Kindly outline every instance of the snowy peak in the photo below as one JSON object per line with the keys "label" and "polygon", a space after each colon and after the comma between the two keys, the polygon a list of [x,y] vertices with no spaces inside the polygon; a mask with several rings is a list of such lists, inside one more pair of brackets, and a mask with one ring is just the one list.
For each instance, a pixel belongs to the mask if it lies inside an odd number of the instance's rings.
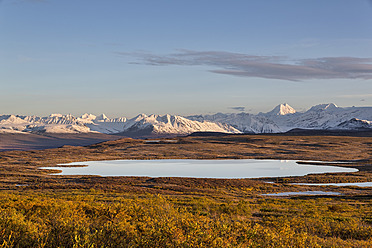
{"label": "snowy peak", "polygon": [[267,115],[270,116],[283,116],[285,115],[292,114],[296,113],[296,110],[286,103],[276,106],[272,111],[271,111],[265,114]]}
{"label": "snowy peak", "polygon": [[147,118],[147,115],[142,113],[138,115],[131,120],[139,121]]}
{"label": "snowy peak", "polygon": [[1,116],[0,117],[0,124],[9,124],[7,125],[14,124],[21,124],[26,122],[21,118],[17,116],[13,115],[3,115]]}
{"label": "snowy peak", "polygon": [[101,114],[97,116],[95,120],[100,121],[105,121],[109,119],[105,114]]}
{"label": "snowy peak", "polygon": [[70,114],[65,115],[59,114],[53,114],[46,117],[41,118],[40,117],[39,122],[46,124],[63,124],[67,125],[68,124],[79,125],[77,118],[73,116]]}
{"label": "snowy peak", "polygon": [[78,119],[79,121],[86,122],[91,122],[97,118],[95,115],[86,113],[84,114],[80,117]]}
{"label": "snowy peak", "polygon": [[329,111],[327,112],[333,111],[338,109],[338,106],[336,104],[332,103],[327,103],[329,104],[320,104],[312,107],[307,111]]}
{"label": "snowy peak", "polygon": [[63,117],[63,115],[58,113],[53,113],[55,114],[51,114],[47,117],[54,118],[59,118]]}

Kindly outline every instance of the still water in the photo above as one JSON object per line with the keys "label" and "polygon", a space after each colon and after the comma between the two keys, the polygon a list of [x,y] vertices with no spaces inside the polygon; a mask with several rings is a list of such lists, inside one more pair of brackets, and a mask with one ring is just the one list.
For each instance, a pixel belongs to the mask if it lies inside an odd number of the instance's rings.
{"label": "still water", "polygon": [[350,186],[365,187],[372,187],[372,182],[358,182],[354,183],[294,183],[297,185],[317,186],[335,186],[346,187]]}
{"label": "still water", "polygon": [[304,191],[300,192],[287,192],[275,193],[263,194],[261,195],[268,196],[289,196],[306,195],[341,195],[341,193],[335,192],[317,191]]}
{"label": "still water", "polygon": [[77,162],[66,164],[61,164],[61,166],[86,166],[84,167],[44,167],[40,169],[57,169],[63,171],[55,175],[86,175],[113,176],[135,176],[158,177],[182,177],[205,178],[249,178],[272,177],[301,176],[313,173],[317,174],[331,172],[354,172],[358,171],[357,169],[333,166],[324,166],[304,164],[298,164],[293,160],[256,160],[252,159],[230,160],[177,160],[117,160],[99,161]]}

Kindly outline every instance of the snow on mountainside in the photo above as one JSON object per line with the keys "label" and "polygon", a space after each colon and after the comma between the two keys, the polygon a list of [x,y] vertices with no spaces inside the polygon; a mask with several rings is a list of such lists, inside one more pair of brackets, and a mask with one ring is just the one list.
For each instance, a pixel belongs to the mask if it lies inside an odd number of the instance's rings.
{"label": "snow on mountainside", "polygon": [[344,108],[338,107],[332,103],[330,104],[323,104],[317,105],[311,108],[307,111],[299,115],[287,118],[281,124],[285,125],[291,128],[321,129],[337,129],[339,124],[344,122],[349,121],[354,118],[368,121],[372,120],[372,107],[352,107]]}
{"label": "snow on mountainside", "polygon": [[[227,124],[232,126],[245,133],[272,133],[285,132],[295,128],[304,129],[342,129],[357,130],[363,128],[371,128],[371,126],[365,125],[366,121],[372,121],[372,107],[355,107],[341,108],[332,103],[328,104],[322,104],[311,107],[309,110],[303,113],[297,112],[287,104],[282,104],[275,107],[272,111],[255,115],[245,113],[235,114],[223,114],[191,116],[187,118],[194,120],[207,120]],[[350,121],[356,118],[361,121]]]}
{"label": "snow on mountainside", "polygon": [[27,125],[25,129],[22,131],[27,132],[47,133],[87,133],[91,131],[88,127],[80,125],[59,124],[47,124],[45,125]]}
{"label": "snow on mountainside", "polygon": [[286,103],[276,106],[272,111],[271,111],[263,115],[268,116],[281,116],[285,115],[292,114],[296,113],[296,110]]}
{"label": "snow on mountainside", "polygon": [[124,131],[124,126],[126,121],[125,117],[111,119],[109,118],[104,114],[97,116],[90,114],[87,114],[87,113],[76,119],[81,123],[82,123],[89,128],[90,128],[90,130],[94,132],[98,132],[108,134],[112,134],[122,132]]}
{"label": "snow on mountainside", "polygon": [[79,123],[75,117],[71,115],[52,114],[46,117],[5,115],[0,116],[0,132],[14,133],[21,132],[35,132],[42,133],[46,132],[51,133],[87,133],[91,130],[82,123]]}
{"label": "snow on mountainside", "polygon": [[349,130],[354,129],[356,130],[361,129],[372,129],[372,121],[361,120],[356,118],[353,118],[353,119],[341,123],[336,126],[335,129],[345,129]]}
{"label": "snow on mountainside", "polygon": [[27,116],[4,115],[0,116],[0,132],[11,132],[64,133],[79,133],[96,132],[108,134],[112,134],[121,133],[125,135],[126,132],[138,132],[144,130],[148,130],[155,134],[188,134],[199,131],[206,132],[206,131],[213,132],[240,133],[240,131],[228,125],[205,121],[201,122],[195,121],[179,116],[166,115],[162,116],[158,115],[153,115],[147,116],[143,114],[128,120],[124,117],[111,119],[103,114],[97,116],[90,114],[85,114],[77,118],[71,115],[53,114],[47,117]]}
{"label": "snow on mountainside", "polygon": [[158,115],[152,115],[148,116],[144,114],[142,114],[130,120],[126,123],[125,130],[135,131],[145,129],[151,127],[154,133],[159,134],[188,134],[199,131],[208,132],[217,132],[236,133],[240,133],[240,131],[230,126],[219,123],[217,123],[206,121],[195,121],[179,116],[166,115],[162,116]]}
{"label": "snow on mountainside", "polygon": [[275,123],[269,119],[263,116],[254,115],[246,113],[232,114],[225,114],[220,113],[213,115],[204,115],[192,116],[186,117],[192,120],[205,121],[210,121],[230,125],[240,131],[244,133],[273,133],[282,132],[281,128]]}
{"label": "snow on mountainside", "polygon": [[351,107],[341,108],[330,102],[330,104],[322,104],[314,106],[305,112],[296,112],[296,110],[287,104],[281,104],[275,107],[273,110],[266,113],[260,113],[256,115],[247,113],[229,114],[218,113],[213,115],[198,115],[186,117],[174,115],[149,115],[141,114],[131,119],[122,118],[109,118],[103,114],[97,116],[90,114],[85,114],[80,117],[75,117],[71,115],[52,114],[46,117],[30,116],[6,115],[0,115],[0,133],[35,132],[40,133],[82,133],[95,132],[109,134],[115,134],[119,133],[125,135],[138,136],[152,134],[177,134],[184,135],[196,132],[253,133],[277,133],[284,132],[294,129],[360,130],[363,129],[372,129],[372,107]]}

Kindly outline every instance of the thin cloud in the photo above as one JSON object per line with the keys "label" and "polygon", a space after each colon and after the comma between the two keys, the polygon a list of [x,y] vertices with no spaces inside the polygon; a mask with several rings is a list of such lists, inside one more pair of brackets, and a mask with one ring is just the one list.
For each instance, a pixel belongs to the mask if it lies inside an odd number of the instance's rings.
{"label": "thin cloud", "polygon": [[[49,1],[47,0],[11,0],[13,1],[8,1],[14,4],[30,3],[46,3]],[[0,2],[1,4],[1,0],[0,0]]]}
{"label": "thin cloud", "polygon": [[340,95],[337,97],[342,98],[364,98],[362,99],[368,98],[372,98],[372,94],[350,94],[348,95]]}
{"label": "thin cloud", "polygon": [[243,112],[245,111],[245,107],[232,107],[228,108],[230,109],[238,111]]}
{"label": "thin cloud", "polygon": [[20,62],[30,62],[35,61],[35,59],[31,57],[25,56],[18,56],[17,61]]}
{"label": "thin cloud", "polygon": [[260,56],[220,51],[200,51],[180,50],[179,52],[167,55],[157,55],[143,52],[133,53],[125,53],[117,52],[118,55],[128,57],[128,56],[136,58],[140,60],[132,63],[159,66],[175,65],[186,66],[207,66],[216,68],[209,71],[213,73],[244,77],[253,77],[284,80],[297,81],[316,79],[372,79],[372,58],[338,57],[330,57],[296,60],[292,60],[288,57],[270,56]]}

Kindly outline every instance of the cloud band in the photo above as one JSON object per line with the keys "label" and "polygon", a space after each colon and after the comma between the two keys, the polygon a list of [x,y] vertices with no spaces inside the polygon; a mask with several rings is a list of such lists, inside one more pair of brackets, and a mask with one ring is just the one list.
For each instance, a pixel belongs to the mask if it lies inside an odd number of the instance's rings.
{"label": "cloud band", "polygon": [[372,58],[340,57],[327,57],[310,59],[292,60],[286,57],[272,56],[258,56],[220,51],[200,51],[180,50],[179,52],[167,55],[156,55],[149,53],[127,53],[117,52],[121,56],[131,56],[140,60],[134,63],[158,66],[174,65],[189,66],[206,66],[215,67],[210,72],[235,76],[248,77],[252,77],[298,81],[314,79],[372,79]]}

